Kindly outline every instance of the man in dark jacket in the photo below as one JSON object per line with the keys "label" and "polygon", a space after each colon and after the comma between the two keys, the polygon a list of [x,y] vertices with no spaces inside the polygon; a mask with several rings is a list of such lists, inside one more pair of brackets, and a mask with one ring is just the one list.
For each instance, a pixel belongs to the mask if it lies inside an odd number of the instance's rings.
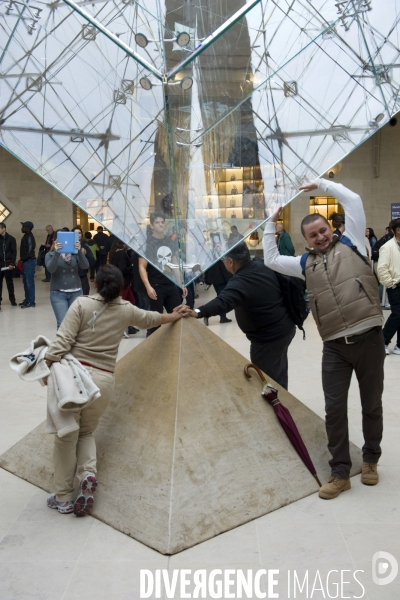
{"label": "man in dark jacket", "polygon": [[174,309],[185,315],[200,318],[220,315],[234,309],[238,325],[251,343],[250,354],[252,362],[284,388],[288,388],[288,363],[287,354],[288,348],[295,334],[295,326],[291,320],[285,306],[277,274],[265,265],[259,257],[252,260],[246,243],[242,242],[235,246],[221,259],[224,263],[226,268],[233,276],[219,296],[197,309],[192,310],[183,305]]}
{"label": "man in dark jacket", "polygon": [[15,298],[13,279],[12,280],[13,269],[15,268],[17,251],[16,248],[16,239],[7,233],[5,223],[0,223],[0,268],[2,269],[0,272],[0,311],[1,309],[3,281],[5,277],[10,302],[12,306],[17,306]]}
{"label": "man in dark jacket", "polygon": [[[46,229],[46,238],[44,246],[45,246],[45,254],[47,254],[50,250],[51,249],[54,237],[54,233],[55,233],[53,228],[52,225],[47,225],[45,229]],[[42,282],[49,282],[51,277],[51,275],[44,263],[45,273],[45,278]],[[39,251],[40,253],[40,248]]]}
{"label": "man in dark jacket", "polygon": [[97,270],[103,265],[107,264],[107,256],[110,249],[109,245],[110,241],[109,236],[105,234],[102,226],[97,226],[97,233],[94,237],[93,240],[99,249],[97,253],[97,261],[96,259],[97,264],[96,268]]}
{"label": "man in dark jacket", "polygon": [[28,308],[35,307],[35,283],[34,278],[37,261],[35,253],[36,244],[35,239],[32,233],[34,226],[32,222],[27,221],[25,222],[21,222],[22,227],[21,230],[24,235],[21,240],[20,249],[20,257],[23,264],[23,280],[25,295],[24,301],[20,304],[22,308]]}
{"label": "man in dark jacket", "polygon": [[[78,232],[79,236],[79,241],[81,244],[81,248],[82,252],[86,257],[89,263],[89,267],[94,268],[96,261],[89,247],[85,242],[86,241],[83,237],[83,230],[79,225],[73,228],[73,232]],[[81,282],[83,295],[90,295],[90,285],[88,279],[88,270],[81,267],[78,267],[78,272]]]}
{"label": "man in dark jacket", "polygon": [[283,223],[280,222],[276,223],[277,245],[279,254],[287,256],[295,256],[295,250],[290,236],[283,227]]}

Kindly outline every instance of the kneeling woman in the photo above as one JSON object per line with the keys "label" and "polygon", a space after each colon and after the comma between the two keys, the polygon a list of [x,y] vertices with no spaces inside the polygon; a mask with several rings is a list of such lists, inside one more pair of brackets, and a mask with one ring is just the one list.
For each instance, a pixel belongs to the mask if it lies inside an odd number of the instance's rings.
{"label": "kneeling woman", "polygon": [[[87,368],[95,384],[99,387],[101,396],[86,408],[73,414],[79,424],[79,429],[61,438],[55,437],[53,457],[55,492],[48,497],[47,504],[61,513],[74,512],[78,517],[90,513],[94,500],[93,495],[97,487],[96,470],[96,448],[93,433],[112,396],[114,387],[114,374],[118,348],[124,332],[129,325],[147,329],[177,320],[182,316],[177,313],[164,314],[142,310],[119,297],[124,284],[120,270],[113,265],[104,265],[98,271],[95,282],[97,293],[91,296],[83,296],[76,299],[69,309],[57,333],[56,339],[49,347],[45,358],[48,365],[59,360],[69,352]],[[80,482],[78,496],[74,496],[74,479],[76,475]]]}

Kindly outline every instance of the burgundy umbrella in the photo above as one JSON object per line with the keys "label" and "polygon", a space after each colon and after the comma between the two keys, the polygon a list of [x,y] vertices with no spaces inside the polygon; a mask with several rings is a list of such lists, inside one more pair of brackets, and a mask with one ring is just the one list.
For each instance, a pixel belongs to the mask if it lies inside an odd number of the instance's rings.
{"label": "burgundy umbrella", "polygon": [[322,485],[316,473],[316,470],[312,462],[307,449],[301,437],[294,421],[288,409],[284,406],[283,406],[278,398],[278,390],[270,385],[265,378],[261,370],[254,364],[250,363],[244,367],[244,373],[247,378],[252,378],[248,371],[251,368],[255,369],[260,377],[264,385],[262,392],[263,397],[269,401],[273,408],[286,434],[293,446],[305,465],[316,480],[319,486]]}

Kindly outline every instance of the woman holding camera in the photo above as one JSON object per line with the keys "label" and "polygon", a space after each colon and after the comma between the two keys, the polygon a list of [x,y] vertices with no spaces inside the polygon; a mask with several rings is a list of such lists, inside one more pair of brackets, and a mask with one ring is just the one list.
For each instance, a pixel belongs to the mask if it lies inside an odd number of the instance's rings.
{"label": "woman holding camera", "polygon": [[[79,274],[79,269],[89,269],[89,263],[79,241],[74,245],[77,250],[77,254],[65,253],[58,253],[64,247],[55,238],[50,251],[46,254],[45,261],[47,270],[51,273],[50,288],[50,297],[51,303],[57,322],[57,329],[59,328],[69,308],[75,299],[83,294],[82,289],[81,280]],[[66,229],[56,231],[65,231]]]}

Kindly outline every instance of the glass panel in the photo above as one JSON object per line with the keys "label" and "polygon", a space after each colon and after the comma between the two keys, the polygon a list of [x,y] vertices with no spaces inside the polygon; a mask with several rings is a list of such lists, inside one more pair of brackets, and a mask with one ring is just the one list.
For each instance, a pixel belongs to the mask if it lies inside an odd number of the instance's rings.
{"label": "glass panel", "polygon": [[[199,0],[195,3],[178,0],[125,1],[118,3],[94,0],[28,5],[20,0],[9,0],[0,19],[2,30],[0,56],[0,135],[5,146],[85,211],[142,254],[173,281],[188,283],[225,253],[228,246],[247,236],[249,245],[258,245],[256,231],[278,206],[292,201],[303,178],[314,178],[325,173],[384,124],[399,108],[398,14],[396,0],[385,0],[380,3],[357,0],[335,3],[324,0],[307,1]],[[166,215],[165,234],[173,243],[171,253],[151,254],[147,247],[150,214],[156,210]],[[335,205],[328,199],[324,208],[328,214]],[[211,34],[215,34],[202,48],[197,47]],[[248,12],[237,21],[238,11]]]}

